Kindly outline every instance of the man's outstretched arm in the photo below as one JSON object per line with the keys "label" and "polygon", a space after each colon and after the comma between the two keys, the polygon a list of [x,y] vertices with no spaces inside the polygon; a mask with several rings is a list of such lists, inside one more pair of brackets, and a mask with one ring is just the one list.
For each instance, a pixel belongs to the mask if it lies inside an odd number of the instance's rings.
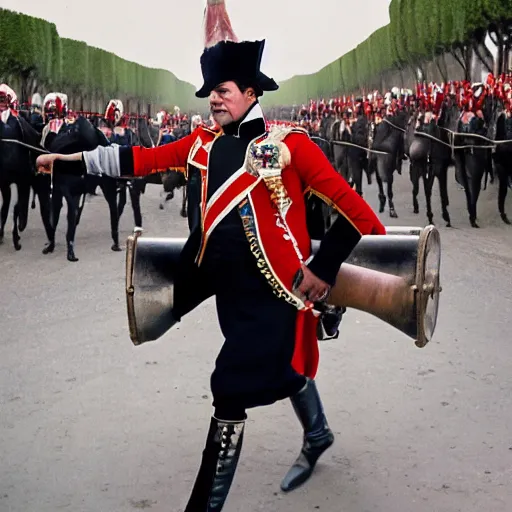
{"label": "man's outstretched arm", "polygon": [[62,154],[48,154],[39,156],[35,164],[40,172],[50,172],[55,161],[71,162],[76,161],[83,161],[86,174],[105,175],[113,178],[126,177],[142,177],[154,173],[170,170],[185,172],[189,152],[197,135],[193,133],[177,141],[166,145],[153,148],[146,148],[139,146],[120,146],[116,144],[104,147],[100,146],[93,150],[66,155]]}

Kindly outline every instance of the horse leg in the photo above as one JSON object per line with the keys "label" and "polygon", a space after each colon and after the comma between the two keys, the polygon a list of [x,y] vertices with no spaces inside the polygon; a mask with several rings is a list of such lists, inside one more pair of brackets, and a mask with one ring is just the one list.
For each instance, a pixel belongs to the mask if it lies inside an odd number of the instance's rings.
{"label": "horse leg", "polygon": [[413,213],[418,215],[419,211],[418,196],[419,190],[420,166],[416,161],[410,161],[410,180],[412,184],[413,208]]}
{"label": "horse leg", "polygon": [[364,164],[364,170],[366,174],[367,178],[367,184],[370,185],[372,184],[372,175],[375,170],[375,158],[370,155],[369,155],[365,157]]}
{"label": "horse leg", "polygon": [[352,169],[351,174],[352,172],[353,179],[355,186],[356,192],[363,198],[362,180],[363,176],[363,162],[360,160],[356,160],[358,161],[353,162]]}
{"label": "horse leg", "polygon": [[135,184],[129,189],[130,196],[134,217],[135,227],[142,227],[142,217],[140,204],[140,200],[142,192],[140,188]]}
{"label": "horse leg", "polygon": [[[389,208],[389,213],[391,218],[398,218],[393,202],[393,178],[395,163],[395,161],[392,155],[380,155],[377,159],[377,177],[380,179],[381,183],[386,182],[387,188],[387,197]],[[382,211],[386,201],[382,199],[383,193],[383,188],[379,184],[379,198],[381,201],[381,213]]]}
{"label": "horse leg", "polygon": [[[48,241],[48,248],[50,245],[52,240],[54,240],[54,231],[52,227],[50,219],[51,217],[51,208],[50,185],[50,178],[45,175],[39,175],[34,177],[33,186],[34,192],[37,196],[39,204],[40,214]],[[52,248],[51,251],[43,252],[45,254],[54,250]]]}
{"label": "horse leg", "polygon": [[118,218],[119,220],[122,215],[123,211],[127,201],[127,196],[126,192],[127,184],[123,182],[120,186],[118,194],[119,201],[118,199],[117,210]]}
{"label": "horse leg", "polygon": [[470,222],[473,228],[480,228],[476,221],[477,219],[477,202],[481,191],[483,175],[485,171],[486,155],[480,155],[475,152],[470,159],[466,159],[466,168],[467,173],[466,178],[468,184],[470,204],[469,205]]}
{"label": "horse leg", "polygon": [[378,186],[379,192],[378,196],[379,200],[379,213],[383,213],[385,208],[386,202],[386,197],[384,193],[383,183],[378,173],[376,173],[376,179]]}
{"label": "horse leg", "polygon": [[22,182],[17,184],[18,198],[14,210],[14,218],[13,241],[15,250],[19,251],[22,247],[20,243],[21,238],[19,233],[25,231],[28,221],[28,214],[30,202],[30,182]]}
{"label": "horse leg", "polygon": [[389,213],[391,218],[398,218],[398,216],[395,210],[394,204],[393,201],[393,180],[392,175],[391,177],[387,182],[387,195],[389,207]]}
{"label": "horse leg", "polygon": [[36,196],[36,192],[35,188],[31,187],[33,188],[33,193],[31,205],[31,209],[35,209],[36,207],[36,202],[35,204]]}
{"label": "horse leg", "polygon": [[111,230],[111,236],[114,244],[111,246],[111,250],[117,252],[121,251],[119,243],[119,223],[117,199],[117,185],[114,179],[105,177],[102,181],[101,185],[101,189],[109,207]]}
{"label": "horse leg", "polygon": [[493,165],[492,152],[488,150],[487,155],[487,170],[490,177],[490,184],[492,185],[494,182],[494,178],[495,178]]}
{"label": "horse leg", "polygon": [[505,201],[507,194],[508,190],[508,186],[509,174],[505,166],[498,164],[496,167],[498,178],[499,189],[498,190],[498,208],[502,221],[510,226],[511,222],[508,218],[505,212]]}
{"label": "horse leg", "polygon": [[451,227],[451,221],[449,213],[447,207],[449,206],[448,189],[447,182],[448,168],[448,164],[443,163],[438,176],[440,195],[442,210],[442,215],[443,219],[446,223],[446,227]]}
{"label": "horse leg", "polygon": [[[164,206],[165,204],[169,199],[169,195],[171,195],[171,193],[166,193],[164,189],[162,188],[159,193],[160,199],[159,209],[162,210],[164,210]],[[171,200],[172,198],[172,197],[170,198]]]}
{"label": "horse leg", "polygon": [[426,202],[427,215],[429,224],[433,224],[433,215],[431,203],[431,199],[433,184],[435,176],[433,170],[433,165],[431,161],[426,164],[425,168],[425,172],[423,176],[423,180],[424,190]]}
{"label": "horse leg", "polygon": [[464,149],[455,152],[455,180],[459,187],[457,188],[464,190],[466,181],[464,178],[465,174],[465,166],[464,162],[465,160]]}
{"label": "horse leg", "polygon": [[469,184],[469,177],[468,165],[472,164],[473,156],[464,152],[467,150],[463,150],[458,156],[456,153],[456,180],[461,186],[465,193],[467,206],[467,210],[469,214],[470,223],[472,227],[477,228],[479,227],[476,222],[476,213],[473,208],[472,195]]}
{"label": "horse leg", "polygon": [[10,184],[3,184],[0,189],[2,196],[2,206],[0,212],[0,243],[3,242],[5,226],[7,221],[10,206],[11,196],[11,191]]}
{"label": "horse leg", "polygon": [[18,201],[14,206],[13,213],[13,243],[16,251],[19,251],[21,248],[19,230],[18,232],[18,227],[20,215],[20,206]]}
{"label": "horse leg", "polygon": [[62,184],[54,184],[50,198],[50,217],[51,233],[51,237],[49,237],[49,243],[45,247],[42,252],[45,254],[53,253],[55,246],[55,236],[58,223],[59,222],[60,212],[62,208],[63,195],[62,188]]}
{"label": "horse leg", "polygon": [[182,193],[182,202],[181,215],[183,218],[187,218],[187,206],[188,192],[188,188],[185,184],[182,188],[183,192]]}
{"label": "horse leg", "polygon": [[66,188],[64,195],[67,205],[67,223],[68,223],[66,236],[67,248],[67,257],[68,261],[73,262],[79,261],[74,252],[74,245],[77,223],[77,216],[81,194],[73,194],[70,188]]}

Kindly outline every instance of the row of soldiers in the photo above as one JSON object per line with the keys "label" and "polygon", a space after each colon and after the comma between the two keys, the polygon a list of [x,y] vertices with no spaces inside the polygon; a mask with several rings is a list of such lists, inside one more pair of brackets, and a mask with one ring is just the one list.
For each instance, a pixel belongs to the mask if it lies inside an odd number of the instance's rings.
{"label": "row of soldiers", "polygon": [[[79,221],[83,204],[79,203],[85,193],[94,194],[98,186],[102,187],[103,194],[110,208],[113,244],[112,250],[118,250],[118,220],[126,201],[127,185],[132,201],[136,225],[141,226],[139,199],[145,184],[139,181],[118,183],[89,176],[87,180],[78,179],[70,172],[57,172],[51,177],[34,173],[34,160],[41,152],[65,152],[65,147],[79,147],[83,150],[90,150],[100,145],[118,144],[127,146],[138,145],[152,147],[171,142],[190,133],[194,128],[187,116],[177,108],[172,115],[159,115],[160,119],[153,120],[142,116],[127,115],[120,100],[110,100],[103,114],[91,112],[77,112],[70,109],[67,95],[59,92],[50,93],[43,99],[37,94],[32,97],[30,108],[20,108],[17,95],[8,84],[0,84],[0,187],[2,198],[3,211],[9,207],[11,185],[16,185],[18,192],[18,206],[14,220],[13,241],[17,251],[21,248],[19,234],[27,223],[30,188],[37,194],[48,242],[42,253],[47,254],[54,252],[56,229],[64,199],[68,206],[67,255],[69,261],[77,261],[74,249],[75,231]],[[0,241],[3,236],[6,217],[3,213],[0,228]],[[202,121],[193,119],[196,124]]]}
{"label": "row of soldiers", "polygon": [[502,101],[506,110],[510,110],[512,106],[512,74],[502,74],[496,78],[491,72],[485,82],[472,83],[466,80],[460,81],[451,81],[439,84],[433,82],[427,83],[423,82],[416,84],[416,90],[394,88],[383,94],[378,91],[374,91],[368,95],[354,96],[342,96],[335,98],[316,100],[310,100],[309,106],[304,104],[299,108],[293,107],[290,119],[313,132],[319,132],[322,118],[332,116],[340,117],[346,120],[354,119],[363,112],[368,119],[377,122],[384,117],[395,115],[402,110],[413,111],[419,109],[426,112],[431,112],[434,117],[438,116],[445,98],[451,96],[462,110],[476,112],[481,109],[486,96],[492,96]]}
{"label": "row of soldiers", "polygon": [[179,107],[175,105],[173,113],[162,111],[158,112],[156,119],[149,117],[125,113],[122,101],[117,99],[110,100],[104,113],[74,111],[69,106],[67,94],[56,92],[48,93],[43,100],[39,93],[34,94],[29,104],[20,104],[17,95],[12,88],[5,84],[0,84],[0,99],[2,106],[0,113],[2,116],[1,120],[5,122],[11,113],[16,118],[20,113],[40,133],[44,131],[57,133],[64,124],[73,123],[79,115],[87,118],[106,135],[109,140],[116,134],[122,134],[126,129],[137,133],[139,119],[145,119],[150,127],[156,127],[167,142],[180,138],[190,130],[191,124],[198,125],[197,115],[190,119],[187,113],[182,113]]}

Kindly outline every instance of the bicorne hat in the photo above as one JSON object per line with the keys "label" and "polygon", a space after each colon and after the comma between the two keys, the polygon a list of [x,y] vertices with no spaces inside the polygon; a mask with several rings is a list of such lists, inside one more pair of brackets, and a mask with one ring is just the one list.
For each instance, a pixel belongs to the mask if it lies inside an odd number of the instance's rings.
{"label": "bicorne hat", "polygon": [[265,91],[274,91],[278,89],[277,83],[259,70],[265,44],[265,40],[259,41],[245,41],[241,42],[221,41],[209,48],[205,49],[201,57],[201,67],[204,83],[202,87],[195,93],[198,98],[207,98],[212,90],[220,84],[227,81],[234,81],[242,85],[254,87],[258,95]]}
{"label": "bicorne hat", "polygon": [[265,40],[257,41],[247,41],[239,42],[233,30],[224,0],[208,0],[204,15],[204,51],[200,60],[204,84],[195,94],[200,98],[206,98],[220,84],[227,81],[235,81],[240,85],[255,88],[257,94],[261,95],[264,91],[274,91],[278,89],[276,82],[261,72],[260,67],[265,44]]}

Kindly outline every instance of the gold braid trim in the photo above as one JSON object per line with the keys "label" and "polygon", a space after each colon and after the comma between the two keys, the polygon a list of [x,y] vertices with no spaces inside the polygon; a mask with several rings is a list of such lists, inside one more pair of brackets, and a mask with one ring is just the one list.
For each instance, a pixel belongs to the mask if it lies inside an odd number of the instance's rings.
{"label": "gold braid trim", "polygon": [[272,290],[276,296],[299,309],[304,308],[301,300],[286,290],[278,280],[272,271],[264,255],[260,242],[255,222],[255,218],[251,203],[247,197],[238,206],[239,213],[242,220],[244,231],[248,240],[251,252],[256,259],[258,268],[266,279]]}

